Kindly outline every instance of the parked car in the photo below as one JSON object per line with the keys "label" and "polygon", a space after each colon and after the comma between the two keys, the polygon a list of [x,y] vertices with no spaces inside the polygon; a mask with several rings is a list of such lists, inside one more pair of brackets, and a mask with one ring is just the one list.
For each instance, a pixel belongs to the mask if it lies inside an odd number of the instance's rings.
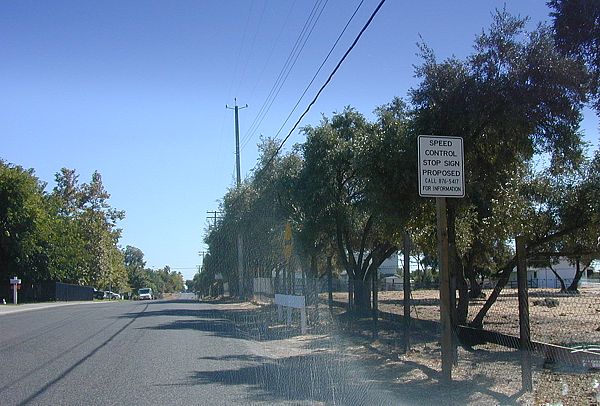
{"label": "parked car", "polygon": [[140,288],[138,291],[139,300],[150,300],[154,299],[154,297],[153,292],[151,288]]}
{"label": "parked car", "polygon": [[112,292],[110,291],[106,293],[108,293],[109,299],[112,299],[117,300],[121,299],[121,295],[118,293]]}
{"label": "parked car", "polygon": [[97,299],[103,300],[104,299],[108,299],[108,295],[107,294],[108,292],[102,290],[98,290],[94,289],[94,298]]}

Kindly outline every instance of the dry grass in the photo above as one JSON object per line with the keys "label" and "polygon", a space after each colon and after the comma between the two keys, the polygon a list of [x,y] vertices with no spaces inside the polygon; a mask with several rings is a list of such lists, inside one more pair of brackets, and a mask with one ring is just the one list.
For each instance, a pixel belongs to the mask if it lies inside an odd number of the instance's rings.
{"label": "dry grass", "polygon": [[[532,340],[561,345],[600,344],[600,288],[582,288],[579,295],[572,295],[560,294],[554,290],[542,289],[530,289],[529,307],[530,313],[530,324]],[[505,289],[490,310],[484,320],[484,325],[487,330],[519,336],[518,299],[516,289]],[[439,321],[439,290],[417,290],[412,292],[411,305],[411,317],[422,320]],[[379,309],[386,312],[402,314],[404,294],[400,291],[385,291],[379,293]],[[469,320],[473,319],[486,300],[484,299],[471,300],[469,308]],[[545,298],[550,298],[558,300],[558,307],[549,307],[542,305],[534,305],[535,301]],[[341,292],[335,292],[334,299],[340,301],[347,301],[347,293]],[[491,291],[486,289],[486,298]]]}

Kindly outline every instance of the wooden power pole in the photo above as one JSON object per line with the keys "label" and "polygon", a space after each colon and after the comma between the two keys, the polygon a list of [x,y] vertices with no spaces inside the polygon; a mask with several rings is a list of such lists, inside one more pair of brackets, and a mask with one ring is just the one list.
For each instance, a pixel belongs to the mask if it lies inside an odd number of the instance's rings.
{"label": "wooden power pole", "polygon": [[[239,188],[241,184],[240,151],[239,140],[239,110],[248,107],[247,104],[241,108],[237,104],[237,99],[234,99],[234,107],[230,107],[226,105],[226,108],[234,110],[235,124],[236,157],[236,186]],[[238,230],[237,235],[237,254],[238,276],[238,294],[240,298],[245,298],[244,285],[244,275],[243,252],[243,240],[241,230]]]}

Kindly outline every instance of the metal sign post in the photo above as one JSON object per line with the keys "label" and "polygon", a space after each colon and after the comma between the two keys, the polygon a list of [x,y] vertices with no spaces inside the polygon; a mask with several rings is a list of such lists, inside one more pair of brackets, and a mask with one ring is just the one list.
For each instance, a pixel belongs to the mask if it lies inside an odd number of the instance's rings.
{"label": "metal sign post", "polygon": [[446,198],[462,198],[465,194],[463,139],[459,137],[435,136],[420,135],[418,139],[419,169],[419,196],[424,197],[436,197],[436,209],[440,282],[440,307],[442,366],[442,379],[446,382],[451,382],[452,376],[453,352],[451,314],[452,309],[451,301],[447,215]]}
{"label": "metal sign post", "polygon": [[18,304],[18,299],[17,295],[18,287],[21,283],[21,279],[18,279],[15,275],[15,277],[10,279],[10,284],[12,285],[13,291],[13,302],[15,305]]}
{"label": "metal sign post", "polygon": [[437,229],[438,243],[439,268],[440,290],[440,317],[442,337],[441,341],[442,361],[442,376],[444,381],[450,382],[452,378],[453,350],[452,345],[451,307],[450,294],[450,280],[448,246],[448,233],[447,222],[446,201],[446,197],[436,197],[436,204]]}

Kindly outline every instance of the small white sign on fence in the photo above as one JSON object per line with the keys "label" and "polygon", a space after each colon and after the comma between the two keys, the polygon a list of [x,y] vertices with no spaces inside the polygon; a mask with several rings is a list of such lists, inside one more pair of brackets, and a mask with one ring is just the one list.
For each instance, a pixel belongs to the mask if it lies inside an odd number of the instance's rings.
{"label": "small white sign on fence", "polygon": [[299,309],[301,318],[301,330],[302,334],[306,334],[307,330],[306,321],[305,296],[291,295],[275,294],[275,304],[278,305],[278,310],[285,306],[288,310],[288,324],[291,320],[291,315],[289,311],[292,308]]}
{"label": "small white sign on fence", "polygon": [[291,295],[275,294],[275,304],[294,308],[301,309],[305,307],[305,296]]}

